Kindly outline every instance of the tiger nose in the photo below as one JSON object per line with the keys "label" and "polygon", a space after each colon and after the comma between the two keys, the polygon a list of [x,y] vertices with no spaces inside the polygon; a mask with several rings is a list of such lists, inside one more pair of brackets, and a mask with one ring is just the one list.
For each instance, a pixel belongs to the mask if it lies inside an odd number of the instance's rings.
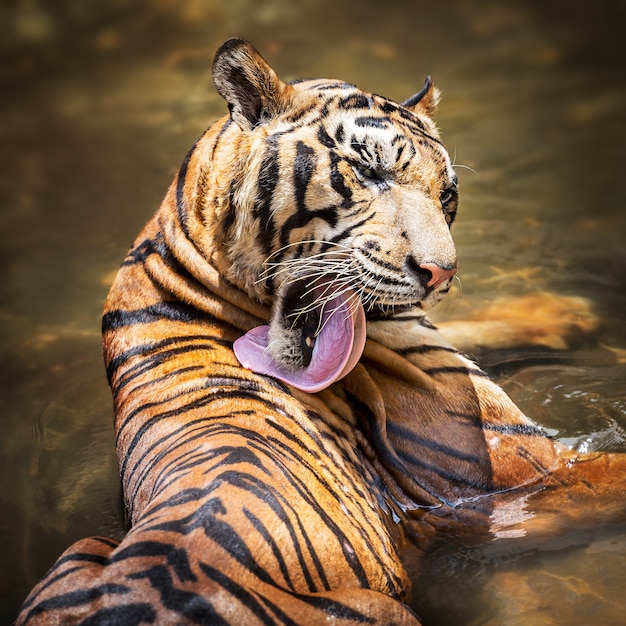
{"label": "tiger nose", "polygon": [[443,267],[434,263],[418,263],[413,256],[409,256],[407,260],[407,265],[412,272],[418,276],[423,285],[427,288],[431,287],[434,288],[453,277],[457,270],[457,267]]}
{"label": "tiger nose", "polygon": [[448,280],[454,276],[457,270],[456,267],[448,268],[442,267],[434,263],[423,263],[419,266],[426,272],[430,272],[431,276],[429,281],[426,283],[426,287],[435,287]]}

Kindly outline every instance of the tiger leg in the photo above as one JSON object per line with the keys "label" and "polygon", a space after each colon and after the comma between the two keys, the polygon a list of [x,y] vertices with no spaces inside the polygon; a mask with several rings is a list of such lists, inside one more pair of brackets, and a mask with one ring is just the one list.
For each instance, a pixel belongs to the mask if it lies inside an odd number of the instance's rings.
{"label": "tiger leg", "polygon": [[532,540],[539,538],[548,538],[591,528],[596,529],[624,523],[626,519],[626,455],[617,453],[596,453],[584,455],[578,455],[569,451],[561,451],[558,466],[542,481],[542,489],[533,493],[524,503],[526,513],[523,528]]}
{"label": "tiger leg", "polygon": [[422,377],[414,374],[415,385],[410,387],[400,379],[410,376],[409,368],[399,360],[370,344],[365,356],[386,358],[387,373],[376,372],[380,392],[395,412],[387,411],[385,426],[392,445],[402,451],[405,464],[413,461],[415,469],[409,473],[427,480],[423,466],[426,459],[432,467],[448,469],[445,481],[434,475],[426,487],[451,502],[472,502],[475,497],[490,502],[494,508],[493,520],[505,520],[512,530],[522,530],[527,538],[546,536],[578,527],[588,528],[626,519],[626,454],[599,454],[577,455],[557,444],[543,430],[524,415],[507,394],[472,363],[448,344],[436,330],[400,318],[392,323],[369,325],[368,333],[383,344],[400,351]]}
{"label": "tiger leg", "polygon": [[[85,540],[65,553],[25,603],[18,624],[92,623],[125,624],[326,624],[419,624],[412,612],[399,599],[405,590],[405,575],[397,557],[395,541],[382,522],[373,493],[376,485],[356,471],[358,456],[352,447],[340,448],[345,438],[321,437],[314,425],[327,423],[310,413],[305,421],[292,403],[293,414],[260,408],[260,401],[246,400],[246,411],[232,411],[207,420],[210,410],[221,411],[220,397],[212,392],[213,404],[170,416],[153,440],[145,443],[152,456],[141,450],[132,459],[141,467],[146,458],[159,460],[147,475],[136,469],[126,484],[126,494],[134,493],[133,526],[120,544],[101,539]],[[204,427],[200,438],[194,429],[186,440],[179,433],[199,418]],[[275,404],[280,401],[280,390],[270,389]],[[287,446],[278,435],[288,432]]]}
{"label": "tiger leg", "polygon": [[[626,605],[623,596],[615,592],[622,584],[626,553],[626,502],[624,496],[626,481],[626,454],[597,454],[574,457],[566,453],[559,466],[546,480],[542,489],[516,498],[502,499],[492,512],[491,541],[484,546],[485,555],[495,565],[481,587],[489,626],[508,624],[621,623]],[[554,600],[568,597],[567,603]]]}
{"label": "tiger leg", "polygon": [[[125,626],[145,623],[168,624],[294,624],[304,625],[333,624],[349,626],[364,623],[378,625],[419,626],[420,622],[407,606],[380,592],[359,588],[312,593],[297,593],[266,581],[252,587],[241,584],[232,576],[223,571],[219,563],[201,563],[202,580],[191,570],[181,550],[152,542],[139,542],[115,551],[116,542],[103,538],[96,537],[78,541],[62,555],[45,577],[33,590],[22,607],[15,626],[65,624],[69,623],[110,624]],[[137,557],[142,558],[141,567],[137,567]]]}
{"label": "tiger leg", "polygon": [[[117,541],[102,537],[90,537],[79,540],[67,549],[58,559],[44,577],[31,591],[22,606],[16,622],[16,626],[24,624],[63,624],[68,622],[69,615],[86,617],[86,606],[90,607],[101,598],[116,592],[115,586],[108,584],[100,584],[100,578],[107,560],[118,545]],[[130,614],[137,606],[128,608]],[[120,615],[120,624],[125,623]]]}

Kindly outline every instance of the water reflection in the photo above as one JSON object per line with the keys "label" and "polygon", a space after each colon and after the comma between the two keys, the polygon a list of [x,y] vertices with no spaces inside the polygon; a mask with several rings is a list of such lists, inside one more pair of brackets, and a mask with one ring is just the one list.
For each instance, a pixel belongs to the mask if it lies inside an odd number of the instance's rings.
{"label": "water reflection", "polygon": [[[396,99],[405,99],[430,72],[444,92],[439,121],[460,170],[462,209],[454,231],[462,259],[462,294],[438,315],[460,316],[483,301],[545,289],[591,298],[605,323],[596,345],[585,346],[564,363],[540,364],[504,372],[504,386],[523,407],[570,445],[626,451],[624,381],[626,354],[626,295],[625,194],[622,176],[626,96],[623,67],[624,9],[620,2],[574,3],[448,1],[427,7],[422,1],[294,2],[123,0],[106,3],[22,1],[0,8],[0,48],[2,55],[0,186],[3,234],[0,241],[2,350],[2,537],[5,547],[0,572],[1,622],[8,623],[30,586],[72,540],[87,534],[120,532],[119,512],[110,427],[111,408],[100,360],[99,315],[108,282],[135,234],[155,209],[190,143],[225,107],[210,85],[209,67],[214,50],[229,34],[248,36],[287,78],[332,75]],[[551,546],[531,557],[451,552],[434,555],[418,608],[430,623],[529,623],[550,605],[552,623],[587,624],[595,606],[606,623],[617,623],[625,608],[619,587],[626,563],[624,536],[586,536],[581,546]],[[566,596],[577,600],[566,610],[552,599]],[[515,602],[503,591],[515,587]]]}

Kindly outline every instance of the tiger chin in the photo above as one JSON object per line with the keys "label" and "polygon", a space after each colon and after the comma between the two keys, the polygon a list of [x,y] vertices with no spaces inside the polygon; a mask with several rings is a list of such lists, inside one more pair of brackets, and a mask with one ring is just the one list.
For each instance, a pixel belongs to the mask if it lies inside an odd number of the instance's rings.
{"label": "tiger chin", "polygon": [[[102,321],[104,362],[115,405],[115,438],[129,528],[121,542],[100,536],[83,539],[68,548],[24,602],[16,624],[251,624],[418,625],[419,583],[410,579],[405,563],[418,568],[436,541],[477,542],[524,535],[527,540],[626,518],[626,454],[582,455],[561,448],[508,397],[475,362],[456,349],[426,318],[425,311],[447,294],[458,262],[451,231],[458,204],[457,178],[432,118],[439,95],[429,78],[418,93],[399,104],[341,81],[320,79],[285,84],[249,42],[234,38],[218,49],[213,66],[214,84],[229,106],[227,114],[208,128],[188,152],[160,207],[134,241],[107,295]],[[501,348],[545,335],[546,318],[583,304],[542,293],[555,307],[528,300],[515,316],[500,315]],[[479,327],[481,350],[490,339],[482,318],[454,328],[453,334],[470,354]],[[564,325],[550,326],[551,346],[590,326],[572,313]]]}

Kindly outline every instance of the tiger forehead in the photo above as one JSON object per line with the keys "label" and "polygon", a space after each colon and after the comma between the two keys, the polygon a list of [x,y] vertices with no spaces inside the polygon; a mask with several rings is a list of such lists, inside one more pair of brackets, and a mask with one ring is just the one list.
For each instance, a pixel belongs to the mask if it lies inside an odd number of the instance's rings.
{"label": "tiger forehead", "polygon": [[298,82],[292,84],[296,91],[307,95],[290,119],[297,122],[301,117],[306,124],[306,115],[308,111],[317,112],[322,119],[343,114],[354,119],[357,126],[373,128],[386,128],[392,125],[403,127],[407,131],[427,135],[432,141],[440,143],[434,132],[434,128],[429,126],[415,114],[398,104],[384,97],[362,91],[352,84],[336,81],[322,80],[318,79]]}
{"label": "tiger forehead", "polygon": [[317,139],[325,146],[332,149],[340,148],[352,157],[381,170],[401,172],[420,162],[429,161],[432,174],[445,179],[453,176],[445,149],[438,137],[434,126],[400,105],[379,95],[367,93],[348,83],[325,80],[309,80],[294,84],[297,90],[304,93],[305,97],[290,115],[290,122],[299,122],[298,126],[310,126],[317,134]]}

